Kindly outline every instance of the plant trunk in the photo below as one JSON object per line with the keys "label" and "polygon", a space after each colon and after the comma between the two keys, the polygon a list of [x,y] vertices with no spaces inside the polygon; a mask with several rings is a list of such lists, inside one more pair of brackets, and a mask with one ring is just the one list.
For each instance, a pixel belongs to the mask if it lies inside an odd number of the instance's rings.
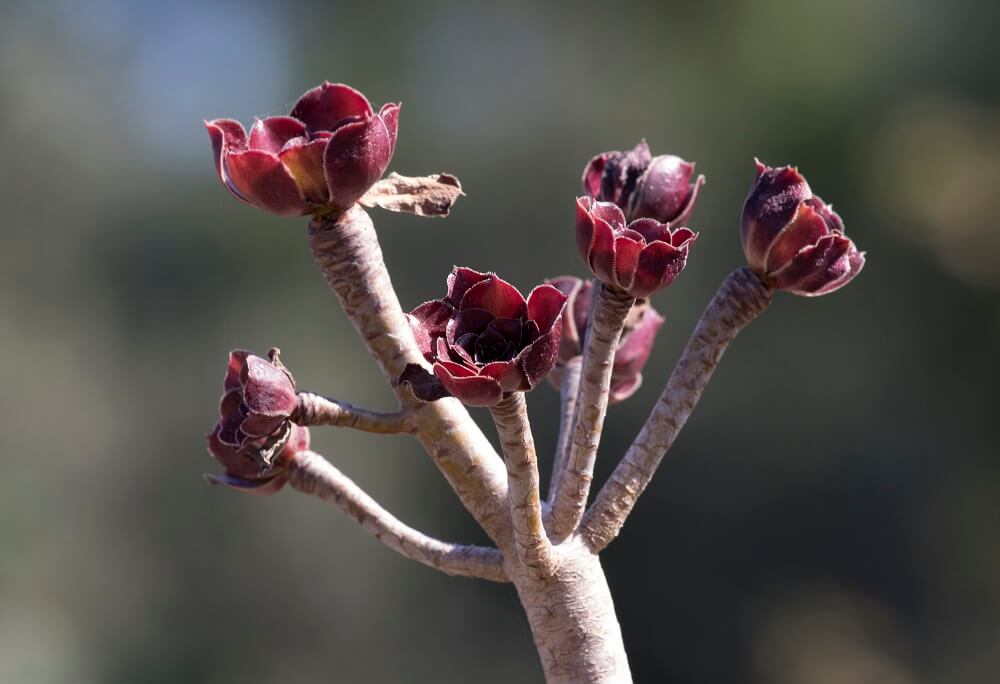
{"label": "plant trunk", "polygon": [[527,615],[548,684],[616,684],[632,682],[621,632],[610,591],[598,556],[590,551],[577,536],[555,547],[558,566],[554,574],[541,580],[519,567],[507,567]]}

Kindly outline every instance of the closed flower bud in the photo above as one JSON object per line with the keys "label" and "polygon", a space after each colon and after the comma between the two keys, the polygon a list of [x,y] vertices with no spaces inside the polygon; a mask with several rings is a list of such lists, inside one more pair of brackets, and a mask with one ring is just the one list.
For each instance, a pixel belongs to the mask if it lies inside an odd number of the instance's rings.
{"label": "closed flower bud", "polygon": [[837,213],[812,192],[806,180],[795,168],[788,166],[777,168],[768,167],[757,160],[757,179],[744,203],[741,226],[741,241],[749,266],[768,286],[804,296],[816,296],[832,292],[845,285],[861,271],[865,261],[864,255],[844,233],[844,224]]}
{"label": "closed flower bud", "polygon": [[[617,403],[628,398],[640,387],[642,380],[642,370],[651,353],[655,338],[665,319],[644,299],[633,306],[627,318],[615,353],[610,386],[610,403]],[[571,276],[561,276],[548,281],[568,297],[558,362],[560,366],[574,358],[582,355],[589,326],[593,288],[592,282]],[[548,376],[551,383],[558,389],[561,383],[562,373],[554,372]]]}
{"label": "closed flower bud", "polygon": [[[425,302],[407,316],[423,356],[433,365],[434,376],[446,392],[470,406],[494,406],[509,392],[532,390],[553,367],[558,356],[566,296],[550,284],[537,286],[526,298],[514,287],[494,274],[456,267],[448,279],[448,292],[444,299]],[[443,396],[427,389],[416,379],[420,369],[408,368],[399,381],[410,383],[419,398],[430,400]]]}
{"label": "closed flower bud", "polygon": [[613,203],[621,209],[628,221],[644,218],[650,218],[662,223],[684,223],[691,216],[700,187],[704,184],[704,176],[699,176],[692,182],[695,166],[674,155],[663,155],[652,157],[646,142],[642,141],[630,151],[613,151],[600,154],[589,161],[583,173],[583,189],[585,194],[599,201]]}
{"label": "closed flower bud", "polygon": [[596,201],[590,197],[579,197],[577,201],[576,224],[578,249],[585,262],[598,279],[619,288],[635,298],[644,298],[670,284],[685,267],[689,249],[698,236],[686,227],[671,229],[670,225],[650,218],[637,219],[628,224],[620,208],[613,203]]}
{"label": "closed flower bud", "polygon": [[224,394],[220,403],[220,422],[214,434],[220,443],[239,450],[263,466],[270,466],[282,440],[287,437],[292,415],[298,405],[295,383],[290,373],[280,362],[278,349],[271,349],[268,360],[241,350],[231,352],[224,382]]}
{"label": "closed flower bud", "polygon": [[238,120],[216,119],[205,124],[211,139],[217,172],[222,182],[238,199],[257,208],[279,215],[320,214],[349,208],[385,173],[395,149],[399,109],[399,104],[386,104],[377,113],[363,94],[346,85],[325,83],[303,94],[289,114],[255,121],[248,134]]}

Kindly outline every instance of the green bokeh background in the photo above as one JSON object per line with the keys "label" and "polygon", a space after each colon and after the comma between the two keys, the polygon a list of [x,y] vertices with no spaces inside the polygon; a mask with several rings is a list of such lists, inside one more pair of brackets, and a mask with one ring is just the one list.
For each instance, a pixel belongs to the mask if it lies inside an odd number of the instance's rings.
{"label": "green bokeh background", "polygon": [[[0,3],[0,444],[0,681],[13,683],[336,682],[530,682],[542,679],[526,622],[511,587],[447,578],[387,551],[339,513],[292,491],[264,500],[207,487],[203,435],[214,422],[226,351],[279,345],[302,386],[379,409],[392,406],[390,394],[311,262],[303,221],[266,216],[232,200],[214,176],[202,118],[280,114],[301,92],[325,79],[352,83],[378,103],[404,102],[394,170],[411,175],[448,170],[460,176],[468,194],[445,222],[378,213],[375,218],[390,269],[405,306],[439,295],[453,263],[498,271],[522,289],[560,273],[584,273],[573,239],[573,199],[587,158],[647,138],[652,148],[694,160],[709,179],[691,223],[701,235],[685,273],[653,302],[667,318],[640,392],[610,412],[598,470],[603,478],[641,425],[701,310],[722,278],[742,262],[736,227],[756,155],[774,165],[793,161],[838,210],[869,259],[865,272],[845,290],[813,301],[784,295],[734,343],[698,409],[605,561],[636,680],[794,684],[995,682],[1000,666],[1000,444],[997,435],[1000,328],[1000,10],[995,2],[890,0],[597,3],[385,3],[15,2]],[[447,540],[483,540],[420,447],[410,440],[316,430],[315,445],[403,519]],[[555,439],[556,393],[544,386],[529,396],[536,439],[547,455]]]}

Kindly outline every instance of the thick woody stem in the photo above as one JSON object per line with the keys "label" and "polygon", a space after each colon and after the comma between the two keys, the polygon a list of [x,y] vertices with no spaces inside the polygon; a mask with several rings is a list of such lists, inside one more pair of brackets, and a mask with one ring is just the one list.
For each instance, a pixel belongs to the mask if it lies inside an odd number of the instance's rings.
{"label": "thick woody stem", "polygon": [[540,496],[538,463],[523,393],[514,391],[490,410],[498,431],[508,475],[508,492],[515,545],[520,561],[537,577],[545,577],[551,574],[554,568],[554,556],[543,525]]}
{"label": "thick woody stem", "polygon": [[564,539],[577,528],[586,506],[608,403],[615,351],[621,336],[627,316],[635,300],[623,291],[604,283],[598,290],[588,328],[583,356],[581,380],[574,421],[573,439],[570,446],[563,475],[556,485],[556,494],[552,504],[549,528],[554,540]]}
{"label": "thick woody stem", "polygon": [[569,444],[573,429],[573,421],[581,377],[581,357],[577,356],[567,361],[561,370],[562,374],[560,385],[560,424],[553,464],[549,485],[548,503],[550,507],[555,498],[557,490],[557,483],[562,480],[567,463]]}
{"label": "thick woody stem", "polygon": [[506,477],[499,458],[488,441],[458,401],[451,398],[421,405],[395,381],[408,363],[424,364],[389,277],[371,219],[361,207],[357,205],[340,216],[314,219],[309,225],[309,240],[317,264],[370,352],[379,364],[387,381],[393,386],[405,409],[412,412],[420,441],[466,507],[495,542],[502,546],[510,541]]}
{"label": "thick woody stem", "polygon": [[497,582],[509,582],[503,566],[503,556],[497,549],[446,543],[428,536],[404,524],[381,506],[358,486],[319,454],[308,450],[296,454],[287,465],[287,477],[291,486],[302,493],[314,496],[341,509],[384,545],[408,558],[451,575],[479,578]]}
{"label": "thick woody stem", "polygon": [[742,268],[729,275],[712,299],[698,324],[655,407],[640,432],[584,517],[581,527],[583,537],[594,552],[599,552],[616,537],[640,495],[649,483],[661,461],[689,417],[728,345],[744,327],[767,308],[773,293],[750,269]]}
{"label": "thick woody stem", "polygon": [[305,426],[324,426],[345,427],[371,433],[388,434],[415,433],[416,429],[411,412],[399,411],[391,413],[383,413],[367,410],[342,401],[307,392],[298,392],[299,405],[291,417],[293,422]]}

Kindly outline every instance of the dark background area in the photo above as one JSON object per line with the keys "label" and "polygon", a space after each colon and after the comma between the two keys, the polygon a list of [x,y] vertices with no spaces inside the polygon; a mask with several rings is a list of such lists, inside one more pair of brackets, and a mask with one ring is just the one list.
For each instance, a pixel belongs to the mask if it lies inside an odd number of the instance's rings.
{"label": "dark background area", "polygon": [[[639,393],[610,411],[598,471],[605,476],[643,422],[703,307],[724,275],[742,264],[737,225],[756,155],[771,164],[797,163],[819,195],[835,204],[869,264],[846,289],[814,301],[784,295],[734,343],[699,407],[620,537],[603,555],[636,678],[639,682],[821,684],[993,683],[1000,668],[1000,453],[997,434],[1000,321],[1000,4],[895,0],[597,3],[225,3],[66,2],[0,3],[0,379],[0,681],[13,683],[338,682],[540,682],[540,668],[513,588],[438,575],[385,549],[338,512],[290,491],[265,500],[207,487],[200,474],[215,469],[202,440],[215,418],[227,351],[278,345],[302,386],[375,408],[390,408],[393,398],[309,258],[304,220],[274,218],[234,202],[215,177],[202,119],[283,113],[301,92],[327,78],[360,87],[374,102],[403,101],[394,171],[412,175],[450,170],[462,179],[468,195],[445,222],[377,212],[375,218],[391,273],[406,307],[440,295],[452,264],[497,270],[525,291],[547,276],[585,271],[573,244],[573,200],[588,157],[647,138],[653,150],[690,158],[709,179],[690,225],[702,233],[683,276],[653,301],[667,319]],[[315,446],[406,521],[445,539],[476,542],[483,537],[414,441],[314,429]],[[547,457],[555,440],[557,395],[544,386],[529,396],[536,440]]]}

